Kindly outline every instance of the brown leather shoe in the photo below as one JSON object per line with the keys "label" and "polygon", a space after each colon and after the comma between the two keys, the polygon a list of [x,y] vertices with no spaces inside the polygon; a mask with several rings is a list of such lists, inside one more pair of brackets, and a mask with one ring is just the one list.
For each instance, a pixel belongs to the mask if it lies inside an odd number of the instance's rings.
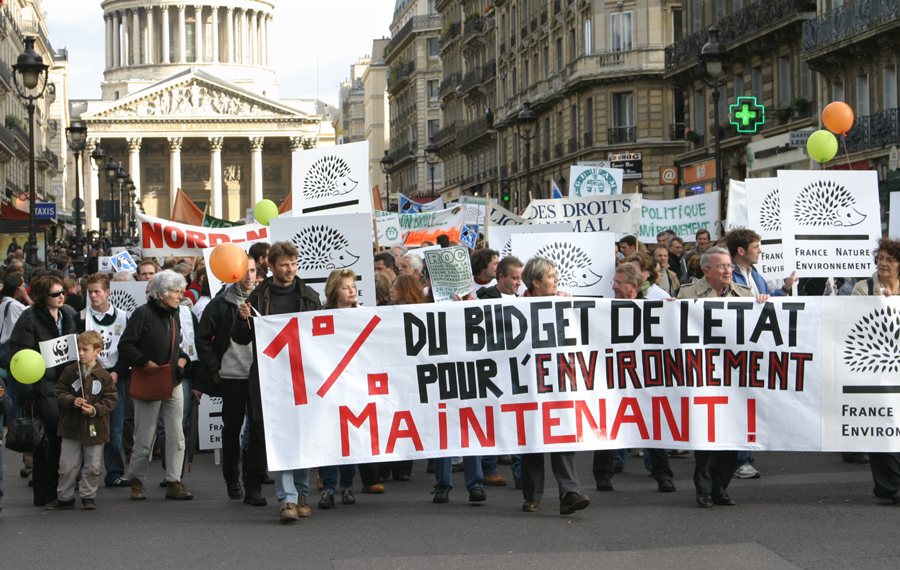
{"label": "brown leather shoe", "polygon": [[317,477],[317,487],[319,491],[322,491],[324,488],[323,482],[321,478],[322,477]]}
{"label": "brown leather shoe", "polygon": [[582,510],[588,507],[590,503],[590,499],[587,495],[583,495],[573,492],[569,492],[560,500],[560,514],[565,515],[574,513],[575,511]]}
{"label": "brown leather shoe", "polygon": [[181,500],[189,500],[193,498],[193,495],[184,488],[180,481],[168,482],[166,493],[165,499]]}
{"label": "brown leather shoe", "polygon": [[484,484],[490,486],[504,486],[507,484],[507,480],[502,476],[498,473],[492,473],[494,474],[484,475]]}
{"label": "brown leather shoe", "polygon": [[283,504],[280,510],[280,522],[284,524],[291,523],[295,522],[299,520],[299,516],[297,512],[297,505],[293,503],[288,503]]}
{"label": "brown leather shoe", "polygon": [[296,511],[299,517],[307,517],[311,516],[311,510],[309,506],[307,497],[303,495],[300,495],[296,507]]}
{"label": "brown leather shoe", "polygon": [[372,485],[362,485],[362,493],[373,494],[381,494],[385,492],[386,488],[381,484],[376,484]]}
{"label": "brown leather shoe", "polygon": [[135,479],[131,479],[131,492],[130,496],[131,500],[145,500],[146,498],[144,491],[144,487],[142,481]]}
{"label": "brown leather shoe", "polygon": [[524,512],[536,512],[540,509],[541,505],[541,501],[525,501],[522,508]]}

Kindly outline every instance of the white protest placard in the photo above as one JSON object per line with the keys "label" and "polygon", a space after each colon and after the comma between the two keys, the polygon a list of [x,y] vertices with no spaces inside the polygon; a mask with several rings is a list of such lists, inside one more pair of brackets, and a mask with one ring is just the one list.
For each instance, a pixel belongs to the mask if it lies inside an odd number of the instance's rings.
{"label": "white protest placard", "polygon": [[466,203],[464,205],[466,209],[466,225],[476,226],[480,227],[483,226],[484,222],[486,208],[485,204]]}
{"label": "white protest placard", "polygon": [[112,258],[108,256],[99,256],[98,259],[98,272],[103,273],[110,273],[114,272],[112,261],[111,262]]}
{"label": "white protest placard", "polygon": [[137,264],[127,251],[118,253],[110,258],[110,264],[114,272],[125,271],[133,273],[137,272]]}
{"label": "white protest placard", "polygon": [[570,183],[568,197],[579,197],[618,194],[623,194],[623,169],[615,168],[605,168],[586,166],[570,166]]}
{"label": "white protest placard", "polygon": [[368,176],[369,141],[355,143],[311,149],[293,153],[292,164],[292,198],[294,215],[301,217],[306,214],[372,213],[372,196]]}
{"label": "white protest placard", "polygon": [[784,266],[781,223],[781,204],[777,178],[754,178],[746,180],[746,200],[749,228],[757,232],[760,236],[760,242],[761,252],[755,268],[766,279],[783,279],[787,274],[784,270]]}
{"label": "white protest placard", "polygon": [[350,269],[356,274],[357,296],[358,303],[375,306],[374,265],[372,261],[371,213],[351,214],[306,216],[271,220],[270,227],[273,242],[288,241],[298,248],[297,276],[318,292],[323,303],[325,302],[325,284],[332,271],[340,269]]}
{"label": "white protest placard", "polygon": [[129,281],[123,282],[114,281],[110,283],[110,294],[108,301],[111,305],[122,311],[129,317],[140,306],[146,304],[147,300],[146,290],[149,282],[141,282]]}
{"label": "white protest placard", "polygon": [[641,225],[638,240],[647,243],[655,243],[657,234],[665,230],[670,229],[686,242],[694,241],[697,231],[704,229],[710,232],[712,241],[718,240],[719,204],[719,192],[713,192],[669,200],[642,200]]}
{"label": "white protest placard", "polygon": [[569,221],[553,224],[543,224],[511,225],[492,227],[490,231],[489,242],[489,246],[494,250],[498,251],[500,259],[510,255],[515,255],[524,263],[529,259],[513,249],[512,235],[531,233],[535,234],[558,233],[563,233],[572,232],[572,225]]}
{"label": "white protest placard", "polygon": [[598,232],[589,239],[572,232],[566,233],[521,233],[512,235],[512,248],[523,262],[536,256],[548,259],[554,263],[559,281],[558,288],[573,295],[580,296],[613,297],[612,282],[615,269],[615,235],[610,232]]}
{"label": "white protest placard", "polygon": [[739,227],[749,227],[749,221],[747,209],[746,188],[745,182],[732,179],[727,182],[728,199],[726,205],[726,217],[725,224],[726,232]]}
{"label": "white protest placard", "polygon": [[247,224],[230,228],[208,228],[173,222],[163,219],[145,215],[138,212],[136,216],[138,220],[142,252],[145,257],[176,256],[189,256],[194,257],[202,255],[201,250],[208,247],[214,247],[222,243],[237,243],[268,238],[269,228],[260,224]]}
{"label": "white protest placard", "polygon": [[[204,259],[205,266],[207,269],[206,273],[211,295],[214,298],[223,287],[223,285],[227,285],[216,277],[210,267],[210,257],[215,248],[204,248],[202,252]],[[249,249],[256,243],[270,243],[269,238],[242,242],[236,244],[244,250],[244,251],[249,253]]]}
{"label": "white protest placard", "polygon": [[[821,451],[900,451],[900,420],[886,411],[900,404],[896,388],[900,362],[892,352],[886,356],[881,346],[894,346],[893,334],[900,329],[900,299],[877,297],[807,297],[803,303],[756,303],[749,299],[650,301],[546,297],[461,303],[396,306],[270,316],[255,320],[263,411],[267,429],[266,445],[271,471],[317,466],[445,457],[647,447],[663,449]],[[882,340],[871,345],[869,335]]]}
{"label": "white protest placard", "polygon": [[[495,226],[518,225],[530,224],[530,221],[523,218],[496,204],[492,202],[489,206],[490,210],[489,221],[492,227]],[[493,228],[490,233],[493,233]]]}
{"label": "white protest placard", "polygon": [[199,438],[198,442],[200,451],[214,450],[222,448],[223,423],[222,416],[222,398],[205,395],[200,399],[198,410],[198,420],[197,425]]}
{"label": "white protest placard", "polygon": [[881,234],[877,171],[778,171],[778,185],[780,192],[783,250],[786,275],[796,270],[800,277],[869,277],[875,270],[873,251]]}
{"label": "white protest placard", "polygon": [[39,343],[40,351],[48,369],[67,362],[78,361],[79,357],[76,335],[72,334],[45,341]]}
{"label": "white protest placard", "polygon": [[380,215],[376,217],[376,222],[378,233],[378,243],[380,247],[391,247],[399,245],[403,245],[404,237],[404,233],[401,228],[398,214],[389,213],[385,215]]}
{"label": "white protest placard", "polygon": [[900,239],[900,192],[890,192],[889,205],[890,209],[889,214],[889,227],[888,234],[891,239]]}
{"label": "white protest placard", "polygon": [[623,194],[625,195],[584,197],[578,198],[573,197],[551,200],[533,200],[522,216],[533,224],[544,224],[568,221],[572,223],[574,232],[587,232],[610,231],[615,233],[634,234],[638,233],[640,227],[642,198],[641,194]]}
{"label": "white protest placard", "polygon": [[437,243],[437,237],[441,235],[447,235],[451,242],[459,242],[465,220],[466,210],[461,206],[435,212],[424,212],[416,214],[399,214],[400,228],[407,233],[404,244],[408,247],[416,247],[427,241],[433,243]]}
{"label": "white protest placard", "polygon": [[475,288],[467,246],[456,246],[425,252],[425,261],[431,286],[431,291],[436,302],[452,301],[451,297],[456,295],[462,298]]}
{"label": "white protest placard", "polygon": [[123,246],[117,246],[115,247],[111,247],[110,249],[110,253],[113,257],[114,256],[125,251],[127,251],[127,248]]}

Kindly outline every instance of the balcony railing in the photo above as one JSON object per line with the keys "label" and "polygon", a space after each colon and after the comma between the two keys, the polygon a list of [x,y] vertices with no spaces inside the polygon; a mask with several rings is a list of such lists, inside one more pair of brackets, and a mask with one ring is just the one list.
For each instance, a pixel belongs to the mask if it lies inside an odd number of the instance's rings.
{"label": "balcony railing", "polygon": [[387,89],[390,90],[399,86],[408,80],[409,75],[415,71],[416,67],[416,61],[412,61],[408,63],[399,63],[390,69],[387,85]]}
{"label": "balcony railing", "polygon": [[883,23],[894,22],[900,18],[900,0],[856,0],[832,10],[812,20],[804,22],[801,48],[803,52],[817,49],[868,30]]}
{"label": "balcony railing", "polygon": [[15,151],[15,141],[13,135],[10,130],[1,125],[0,126],[0,143],[4,144],[9,150]]}
{"label": "balcony railing", "polygon": [[443,97],[452,91],[453,91],[460,85],[461,81],[461,72],[457,72],[452,74],[443,80],[440,86],[439,97]]}
{"label": "balcony railing", "polygon": [[[803,12],[816,12],[816,2],[808,0],[757,0],[715,23],[719,30],[719,39],[726,45],[732,45],[736,39],[756,32],[796,13]],[[665,48],[665,69],[671,70],[696,59],[702,47],[708,40],[708,33],[706,29],[696,32]]]}
{"label": "balcony railing", "polygon": [[385,54],[388,54],[398,46],[415,30],[434,28],[440,28],[442,24],[440,15],[431,15],[429,16],[416,16],[412,18],[395,34],[385,50]]}
{"label": "balcony railing", "polygon": [[487,83],[491,79],[496,76],[496,60],[491,60],[482,66],[482,82]]}
{"label": "balcony railing", "polygon": [[632,142],[636,142],[636,127],[632,126],[627,126],[625,127],[614,127],[608,129],[608,144],[619,144]]}
{"label": "balcony railing", "polygon": [[563,143],[556,143],[554,146],[554,158],[561,158],[563,155]]}
{"label": "balcony railing", "polygon": [[7,123],[8,128],[10,129],[15,136],[19,138],[23,145],[23,146],[28,147],[30,144],[28,133],[19,125],[14,123],[12,124]]}
{"label": "balcony railing", "polygon": [[480,117],[461,127],[457,130],[456,141],[458,147],[461,147],[476,140],[487,133],[492,126],[485,117]]}
{"label": "balcony railing", "polygon": [[685,123],[675,123],[670,125],[670,140],[675,141],[684,140],[685,136]]}
{"label": "balcony railing", "polygon": [[584,148],[589,148],[593,146],[593,133],[592,131],[588,131],[584,133]]}
{"label": "balcony railing", "polygon": [[568,154],[572,154],[576,153],[578,149],[577,140],[576,138],[572,138],[568,139]]}
{"label": "balcony railing", "polygon": [[467,73],[463,79],[462,84],[462,89],[464,93],[471,89],[475,86],[481,84],[482,78],[482,73],[480,69],[473,69]]}
{"label": "balcony railing", "polygon": [[439,44],[439,50],[441,50],[448,44],[454,40],[460,33],[461,29],[461,25],[457,22],[452,24],[443,31],[440,37]]}
{"label": "balcony railing", "polygon": [[439,130],[434,134],[434,142],[439,147],[449,144],[453,144],[456,139],[456,133],[459,126],[463,123],[460,121],[454,121]]}
{"label": "balcony railing", "polygon": [[391,152],[391,157],[394,161],[395,168],[399,162],[411,156],[414,156],[417,150],[417,142],[414,141],[407,144],[404,144],[395,150]]}
{"label": "balcony railing", "polygon": [[883,148],[894,145],[900,144],[900,109],[893,108],[870,115],[857,117],[852,128],[847,132],[845,140],[847,153],[863,151],[868,149]]}
{"label": "balcony railing", "polygon": [[464,39],[467,39],[473,36],[482,32],[483,28],[483,19],[479,16],[474,18],[465,24],[464,29]]}

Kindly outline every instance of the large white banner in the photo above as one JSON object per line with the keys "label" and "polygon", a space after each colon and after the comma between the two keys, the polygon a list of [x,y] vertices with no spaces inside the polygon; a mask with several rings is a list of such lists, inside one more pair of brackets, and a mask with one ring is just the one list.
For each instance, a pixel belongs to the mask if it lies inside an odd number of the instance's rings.
{"label": "large white banner", "polygon": [[635,234],[639,231],[641,220],[642,195],[638,194],[624,194],[626,195],[585,197],[581,198],[572,197],[552,200],[533,200],[522,216],[533,224],[543,224],[567,221],[572,222],[575,232],[591,232],[606,231]]}
{"label": "large white banner", "polygon": [[610,232],[598,232],[587,239],[577,233],[520,233],[512,235],[512,248],[524,262],[535,256],[546,258],[554,262],[559,280],[559,289],[577,296],[596,296],[610,298],[614,296],[612,288],[612,277],[615,272],[615,235]]}
{"label": "large white banner", "polygon": [[553,224],[540,224],[510,225],[491,227],[489,237],[489,244],[491,248],[498,252],[501,259],[509,255],[516,255],[524,264],[529,259],[522,253],[514,251],[513,246],[512,236],[516,234],[533,234],[560,233],[572,232],[572,223],[568,222],[562,222]]}
{"label": "large white banner", "polygon": [[642,200],[641,224],[638,239],[646,243],[656,243],[656,236],[662,231],[670,229],[686,242],[694,241],[697,232],[704,229],[710,232],[712,241],[718,240],[719,204],[719,192],[713,192],[670,200]]}
{"label": "large white banner", "polygon": [[267,430],[267,452],[272,471],[324,465],[437,457],[624,448],[784,450],[788,451],[900,451],[900,424],[894,411],[900,368],[894,337],[900,328],[900,299],[831,297],[813,297],[758,304],[751,299],[636,301],[553,297],[324,311],[254,319],[265,419],[278,428]]}
{"label": "large white banner", "polygon": [[[492,202],[488,206],[490,209],[489,220],[490,226],[523,225],[530,224],[530,220],[526,220],[504,208]],[[493,228],[490,232],[493,233]]]}
{"label": "large white banner", "polygon": [[318,292],[323,303],[325,302],[325,287],[328,276],[336,269],[351,269],[356,273],[358,303],[375,306],[374,266],[372,261],[371,214],[350,214],[310,216],[270,220],[273,242],[290,241],[298,250],[297,275],[307,284]]}
{"label": "large white banner", "polygon": [[784,267],[781,220],[781,204],[777,178],[755,178],[746,180],[746,201],[749,223],[748,227],[760,235],[760,241],[761,251],[756,269],[766,279],[783,279],[790,274],[785,272]]}
{"label": "large white banner", "polygon": [[368,164],[369,158],[368,141],[306,150],[293,153],[292,166],[292,195],[294,216],[306,214],[372,213],[372,195],[368,178]]}
{"label": "large white banner", "polygon": [[873,251],[881,234],[881,228],[877,173],[873,171],[792,171],[778,171],[778,185],[780,192],[785,275],[796,270],[799,277],[868,277],[875,271]]}
{"label": "large white banner", "polygon": [[893,239],[900,239],[900,192],[890,192],[889,205],[890,209],[889,214],[889,231],[888,235]]}
{"label": "large white banner", "polygon": [[208,228],[173,222],[163,219],[145,215],[138,212],[136,216],[138,221],[142,253],[146,257],[183,256],[200,256],[202,249],[229,242],[236,243],[267,238],[269,228],[260,224],[247,224],[230,228]]}
{"label": "large white banner", "polygon": [[568,197],[579,197],[603,195],[620,194],[624,192],[623,185],[623,169],[615,168],[580,166],[570,166],[570,183]]}

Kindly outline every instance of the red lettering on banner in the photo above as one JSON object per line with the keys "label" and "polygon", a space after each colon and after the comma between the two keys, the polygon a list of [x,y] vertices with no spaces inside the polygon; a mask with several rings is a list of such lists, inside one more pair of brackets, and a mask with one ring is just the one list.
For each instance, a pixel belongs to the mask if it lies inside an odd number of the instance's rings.
{"label": "red lettering on banner", "polygon": [[690,440],[689,433],[689,423],[690,418],[689,405],[689,397],[681,397],[681,411],[682,427],[680,431],[669,402],[668,398],[664,397],[652,397],[653,408],[652,412],[653,432],[653,440],[661,440],[661,425],[660,410],[665,417],[674,440],[686,442]]}
{"label": "red lettering on banner", "polygon": [[439,411],[439,431],[440,449],[444,450],[448,448],[448,434],[446,412],[446,403],[441,403],[438,405]]}
{"label": "red lettering on banner", "polygon": [[748,399],[747,403],[748,411],[748,442],[756,442],[756,399]]}
{"label": "red lettering on banner", "polygon": [[220,244],[224,243],[228,243],[231,241],[229,236],[226,234],[209,233],[208,237],[209,247],[214,247]]}
{"label": "red lettering on banner", "polygon": [[[422,443],[410,411],[400,411],[395,413],[393,419],[386,450],[388,454],[393,453],[396,443],[398,439],[407,438],[411,439],[415,447],[416,451],[423,451]],[[400,429],[401,422],[405,423],[407,429]]]}
{"label": "red lettering on banner", "polygon": [[312,334],[314,337],[318,336],[335,334],[333,315],[326,315],[322,316],[317,316],[312,319]]}
{"label": "red lettering on banner", "polygon": [[805,368],[805,363],[808,359],[810,362],[813,358],[813,355],[808,353],[791,353],[791,360],[796,361],[796,372],[795,376],[796,378],[795,391],[800,392],[804,390]]}
{"label": "red lettering on banner", "polygon": [[694,397],[694,405],[706,405],[708,408],[707,414],[708,418],[708,442],[716,442],[716,417],[715,406],[728,403],[728,396],[720,396],[718,397]]}
{"label": "red lettering on banner", "polygon": [[[258,232],[253,230],[248,230],[246,234],[246,241],[250,241],[262,239],[266,239],[268,237],[267,228],[265,227],[261,227]],[[236,243],[238,240],[235,240]]]}
{"label": "red lettering on banner", "polygon": [[505,404],[501,404],[501,412],[511,412],[515,413],[517,429],[517,445],[522,446],[526,445],[526,437],[524,411],[538,411],[538,404],[535,402],[527,402],[529,403]]}
{"label": "red lettering on banner", "polygon": [[356,428],[361,428],[363,423],[368,420],[370,433],[371,451],[372,456],[379,455],[379,440],[376,403],[372,402],[365,407],[359,416],[354,415],[347,406],[340,406],[339,409],[341,440],[341,452],[343,457],[348,457],[350,453],[349,430],[349,425],[353,425]]}
{"label": "red lettering on banner", "polygon": [[576,378],[576,374],[575,353],[568,353],[568,355],[561,353],[557,355],[558,365],[558,379],[559,391],[563,392],[567,391],[566,386],[566,378],[568,378],[571,392],[577,391]]}
{"label": "red lettering on banner", "polygon": [[584,437],[583,420],[586,420],[596,439],[601,440],[607,440],[608,438],[606,431],[606,418],[605,399],[599,399],[599,418],[596,423],[589,409],[586,402],[582,400],[575,400],[576,436],[576,442],[584,442]]}
{"label": "red lettering on banner", "polygon": [[164,236],[166,241],[166,245],[173,249],[177,249],[183,247],[185,243],[185,235],[179,228],[175,227],[167,226],[164,231]]}
{"label": "red lettering on banner", "polygon": [[[750,363],[749,380],[749,387],[761,388],[764,387],[764,382],[757,377],[760,369],[760,361],[763,357],[763,353],[754,351],[749,354]],[[746,387],[746,384],[742,383],[740,387]]]}
{"label": "red lettering on banner", "polygon": [[280,333],[276,336],[265,350],[263,354],[274,360],[287,345],[290,364],[295,405],[304,405],[308,403],[307,398],[300,343],[298,319],[292,318]]}
{"label": "red lettering on banner", "polygon": [[[206,242],[207,237],[205,233],[191,230],[185,230],[186,240],[186,246],[189,248],[198,248],[202,249],[207,247]],[[212,247],[211,243],[210,247]]]}
{"label": "red lettering on banner", "polygon": [[[629,423],[634,423],[638,428],[640,434],[643,439],[649,439],[649,434],[638,403],[637,398],[622,398],[614,420],[610,435],[610,439],[616,439],[619,430],[622,424]],[[631,409],[633,413],[627,415],[627,409]]]}
{"label": "red lettering on banner", "polygon": [[768,389],[772,390],[776,389],[776,376],[778,380],[778,386],[780,390],[787,390],[788,384],[788,372],[790,356],[788,352],[781,354],[779,359],[779,354],[774,352],[770,354],[768,385]]}
{"label": "red lettering on banner", "polygon": [[626,374],[631,380],[633,386],[636,390],[642,388],[636,369],[637,363],[634,350],[617,353],[617,370],[619,381],[619,389],[626,389]]}
{"label": "red lettering on banner", "polygon": [[544,380],[549,374],[549,372],[544,365],[551,360],[551,355],[547,354],[539,354],[535,356],[535,363],[537,370],[537,387],[539,393],[548,393],[553,391],[552,385],[545,384]]}
{"label": "red lettering on banner", "polygon": [[560,425],[561,421],[559,417],[551,417],[550,412],[555,409],[574,408],[574,401],[560,401],[556,402],[544,402],[542,407],[543,440],[545,445],[557,444],[576,443],[576,434],[554,436],[551,432],[553,427]]}
{"label": "red lettering on banner", "polygon": [[366,326],[351,346],[336,368],[326,380],[317,392],[318,397],[324,397],[327,392],[346,368],[349,363],[381,320],[378,316],[374,316]]}
{"label": "red lettering on banner", "polygon": [[714,377],[715,366],[715,362],[718,355],[721,352],[720,349],[706,349],[706,382],[708,386],[721,386],[721,380]]}
{"label": "red lettering on banner", "polygon": [[163,230],[161,224],[142,222],[141,236],[142,238],[142,248],[147,249],[152,248],[162,248],[164,244]]}
{"label": "red lettering on banner", "polygon": [[492,406],[485,407],[485,415],[486,433],[482,428],[472,408],[462,408],[459,410],[460,418],[461,440],[461,448],[467,448],[470,446],[469,441],[469,425],[470,425],[482,448],[493,447],[496,445],[495,440],[494,415]]}

